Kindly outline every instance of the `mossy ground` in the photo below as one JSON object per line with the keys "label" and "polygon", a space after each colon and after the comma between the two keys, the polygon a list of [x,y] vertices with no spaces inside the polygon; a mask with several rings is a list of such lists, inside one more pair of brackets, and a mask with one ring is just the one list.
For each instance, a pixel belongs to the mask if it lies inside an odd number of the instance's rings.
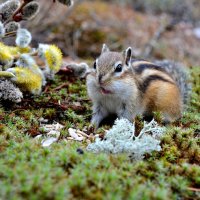
{"label": "mossy ground", "polygon": [[[191,70],[193,79],[193,91],[190,105],[188,110],[180,121],[169,126],[165,135],[162,139],[162,152],[154,152],[152,156],[147,155],[143,161],[134,162],[129,160],[128,155],[111,155],[101,154],[95,155],[85,151],[86,143],[74,142],[65,140],[68,134],[68,128],[73,127],[82,129],[89,126],[89,121],[91,117],[91,103],[88,99],[84,80],[77,80],[73,78],[62,75],[57,75],[55,81],[48,86],[42,96],[33,98],[28,97],[19,105],[5,109],[1,108],[0,113],[0,199],[108,199],[200,199],[200,113],[199,115],[200,108],[200,67],[195,67]],[[48,120],[49,124],[55,121],[64,125],[59,141],[53,144],[48,148],[43,148],[39,142],[34,138],[37,134],[41,134],[39,120],[42,117]],[[136,121],[137,130],[142,127],[142,120],[138,117]],[[85,154],[79,154],[76,148],[81,148]],[[156,120],[160,123],[160,117],[156,114]]]}

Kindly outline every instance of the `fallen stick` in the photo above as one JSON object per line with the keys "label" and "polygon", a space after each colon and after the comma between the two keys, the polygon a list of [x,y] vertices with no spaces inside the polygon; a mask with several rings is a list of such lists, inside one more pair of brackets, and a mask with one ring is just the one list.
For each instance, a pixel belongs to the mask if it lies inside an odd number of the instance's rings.
{"label": "fallen stick", "polygon": [[64,83],[59,86],[53,89],[53,91],[59,90],[63,88],[64,87],[69,86],[69,84],[68,83]]}
{"label": "fallen stick", "polygon": [[188,187],[187,189],[192,191],[199,192],[200,192],[200,188],[198,188]]}

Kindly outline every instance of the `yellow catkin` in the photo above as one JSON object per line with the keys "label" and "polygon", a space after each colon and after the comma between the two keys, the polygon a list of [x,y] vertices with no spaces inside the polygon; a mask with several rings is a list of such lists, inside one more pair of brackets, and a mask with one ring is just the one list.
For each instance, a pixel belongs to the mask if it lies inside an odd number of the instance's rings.
{"label": "yellow catkin", "polygon": [[21,47],[16,47],[18,46],[14,47],[16,46],[10,46],[9,49],[12,55],[17,55],[25,53],[30,53],[31,49],[30,47],[23,47],[25,48]]}
{"label": "yellow catkin", "polygon": [[13,57],[7,46],[2,43],[0,45],[0,61],[2,61],[4,63],[11,62],[13,59]]}
{"label": "yellow catkin", "polygon": [[0,48],[3,47],[7,46],[3,43],[1,42],[0,42]]}
{"label": "yellow catkin", "polygon": [[61,66],[62,62],[62,53],[60,49],[56,46],[54,45],[50,45],[48,49],[45,51],[45,55],[46,61],[50,70],[54,72],[54,73],[58,72]]}
{"label": "yellow catkin", "polygon": [[[20,54],[26,53],[30,53],[31,52],[31,48],[30,47],[26,47],[22,48],[24,47],[10,46],[3,44],[5,43],[0,42],[0,49],[1,51],[4,55],[6,52],[7,56],[9,54],[11,56],[16,56]],[[5,51],[5,53],[2,52],[3,51]]]}
{"label": "yellow catkin", "polygon": [[16,78],[15,81],[16,84],[24,91],[26,91],[32,94],[40,94],[42,86],[42,78],[40,74],[37,74],[35,73],[31,70],[27,68],[17,67],[14,68]]}
{"label": "yellow catkin", "polygon": [[11,46],[9,48],[10,53],[15,56],[16,55],[20,54],[19,53],[17,47]]}
{"label": "yellow catkin", "polygon": [[12,46],[8,46],[1,42],[0,43],[0,47],[1,51],[4,50],[8,53],[13,56],[17,55],[17,51],[16,47]]}
{"label": "yellow catkin", "polygon": [[31,48],[29,47],[15,47],[17,48],[19,53],[23,54],[24,53],[30,53],[31,52]]}

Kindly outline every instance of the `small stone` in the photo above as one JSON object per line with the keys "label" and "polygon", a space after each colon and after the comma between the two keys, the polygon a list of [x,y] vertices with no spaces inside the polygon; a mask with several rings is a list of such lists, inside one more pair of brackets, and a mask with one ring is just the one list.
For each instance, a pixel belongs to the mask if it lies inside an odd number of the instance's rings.
{"label": "small stone", "polygon": [[43,142],[41,142],[43,147],[48,147],[52,144],[56,142],[58,139],[53,137],[48,138],[41,141]]}
{"label": "small stone", "polygon": [[82,154],[80,155],[84,154],[84,152],[81,148],[77,148],[77,153]]}
{"label": "small stone", "polygon": [[83,141],[85,138],[81,136],[78,136],[77,132],[76,134],[76,129],[69,128],[68,130],[69,134],[74,140],[79,141]]}

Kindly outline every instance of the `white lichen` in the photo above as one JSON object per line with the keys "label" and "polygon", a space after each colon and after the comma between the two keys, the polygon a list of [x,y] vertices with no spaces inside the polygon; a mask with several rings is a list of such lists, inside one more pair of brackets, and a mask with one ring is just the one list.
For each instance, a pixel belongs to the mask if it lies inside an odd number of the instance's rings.
{"label": "white lichen", "polygon": [[160,151],[161,149],[160,142],[160,138],[164,133],[165,128],[158,126],[157,121],[156,123],[153,119],[150,123],[144,123],[144,128],[143,128],[138,136],[135,136],[135,126],[126,119],[117,119],[115,122],[114,126],[107,132],[103,140],[97,137],[94,143],[92,143],[87,146],[87,150],[96,153],[100,153],[100,152],[117,154],[118,153],[128,153],[131,158],[135,160],[139,160],[144,158],[144,154],[149,153],[150,155],[152,151]]}

